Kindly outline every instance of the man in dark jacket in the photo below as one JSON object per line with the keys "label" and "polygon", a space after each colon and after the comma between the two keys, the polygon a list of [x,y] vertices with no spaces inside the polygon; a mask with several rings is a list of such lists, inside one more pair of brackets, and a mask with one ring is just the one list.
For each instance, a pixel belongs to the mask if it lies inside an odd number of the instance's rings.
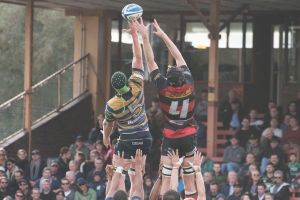
{"label": "man in dark jacket", "polygon": [[275,181],[275,185],[272,187],[271,187],[270,191],[274,196],[274,200],[289,200],[289,184],[284,182],[283,181],[283,172],[279,170],[278,170],[274,172]]}

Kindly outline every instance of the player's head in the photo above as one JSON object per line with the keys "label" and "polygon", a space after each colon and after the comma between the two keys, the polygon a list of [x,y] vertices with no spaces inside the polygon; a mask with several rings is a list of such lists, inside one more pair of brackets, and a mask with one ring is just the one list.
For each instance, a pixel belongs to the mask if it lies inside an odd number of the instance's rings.
{"label": "player's head", "polygon": [[181,68],[174,66],[169,66],[166,74],[167,80],[169,85],[174,87],[178,87],[182,85],[183,83],[184,85],[185,79],[183,73],[181,69]]}
{"label": "player's head", "polygon": [[162,199],[165,200],[180,200],[180,194],[174,190],[169,190],[164,194]]}
{"label": "player's head", "polygon": [[129,88],[127,82],[127,78],[125,74],[122,72],[118,71],[114,73],[111,78],[111,84],[112,86],[116,91],[119,95],[121,95],[129,91]]}
{"label": "player's head", "polygon": [[119,190],[114,194],[113,199],[116,200],[127,200],[128,198],[127,193],[126,192],[122,190]]}

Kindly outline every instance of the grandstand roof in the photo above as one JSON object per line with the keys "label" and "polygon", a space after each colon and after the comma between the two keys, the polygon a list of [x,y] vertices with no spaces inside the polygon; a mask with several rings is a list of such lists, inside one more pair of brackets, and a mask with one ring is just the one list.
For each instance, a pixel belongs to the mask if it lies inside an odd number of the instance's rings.
{"label": "grandstand roof", "polygon": [[[193,12],[193,8],[187,3],[187,0],[35,0],[34,5],[38,7],[43,7],[55,9],[78,10],[86,9],[93,10],[98,9],[105,10],[120,11],[125,4],[132,3],[136,3],[142,6],[145,11],[154,12]],[[229,12],[237,10],[240,7],[245,4],[249,5],[250,11],[257,12],[274,12],[291,11],[300,12],[300,5],[299,0],[221,0],[221,12]],[[210,4],[210,0],[188,0],[194,3],[200,9],[204,11],[208,11]],[[19,4],[26,4],[27,0],[2,0],[2,2],[12,3]]]}

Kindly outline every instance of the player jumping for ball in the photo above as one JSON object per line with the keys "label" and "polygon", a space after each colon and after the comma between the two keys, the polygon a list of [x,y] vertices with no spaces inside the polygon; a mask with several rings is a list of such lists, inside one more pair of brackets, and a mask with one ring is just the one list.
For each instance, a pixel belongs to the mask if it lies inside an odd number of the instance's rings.
{"label": "player jumping for ball", "polygon": [[182,166],[183,172],[183,179],[185,187],[185,193],[186,197],[192,197],[196,198],[196,189],[194,179],[194,171],[188,162],[192,162],[194,153],[196,149],[195,144],[195,138],[196,128],[193,124],[193,117],[195,104],[194,83],[191,73],[183,57],[178,49],[164,31],[163,31],[155,20],[152,24],[155,29],[154,33],[163,40],[176,62],[176,66],[169,66],[165,77],[161,74],[155,61],[152,48],[149,41],[149,31],[142,21],[138,22],[133,22],[142,36],[144,50],[151,78],[157,88],[159,93],[160,105],[165,117],[165,126],[163,132],[162,155],[161,160],[163,164],[162,175],[162,186],[160,195],[164,195],[170,184],[170,178],[172,169],[170,160],[167,155],[170,149],[177,150],[178,148],[180,157],[185,156]]}
{"label": "player jumping for ball", "polygon": [[103,141],[105,146],[110,145],[110,135],[115,123],[118,129],[120,136],[115,148],[115,152],[125,152],[125,159],[131,159],[131,156],[134,156],[137,149],[141,149],[144,154],[148,154],[151,147],[152,139],[151,135],[149,131],[144,102],[144,68],[142,58],[142,52],[141,47],[138,41],[138,34],[135,26],[133,26],[129,21],[129,29],[126,31],[131,34],[133,41],[132,47],[133,51],[132,70],[132,74],[128,80],[127,79],[124,73],[119,71],[114,73],[111,78],[111,84],[117,94],[107,102],[105,113],[105,119],[103,123],[104,128]]}

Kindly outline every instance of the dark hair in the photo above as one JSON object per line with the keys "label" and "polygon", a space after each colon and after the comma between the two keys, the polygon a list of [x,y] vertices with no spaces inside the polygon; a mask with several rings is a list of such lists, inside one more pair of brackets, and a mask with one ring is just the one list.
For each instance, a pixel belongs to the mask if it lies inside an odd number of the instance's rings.
{"label": "dark hair", "polygon": [[257,187],[259,186],[263,186],[266,190],[266,185],[261,181],[259,181],[257,185]]}
{"label": "dark hair", "polygon": [[8,158],[7,161],[8,162],[15,164],[16,162],[17,161],[13,158]]}
{"label": "dark hair", "polygon": [[180,194],[174,190],[168,190],[163,196],[163,200],[180,200]]}
{"label": "dark hair", "polygon": [[126,192],[122,190],[119,190],[114,194],[113,199],[116,200],[127,200],[128,198],[127,193]]}
{"label": "dark hair", "polygon": [[159,98],[158,97],[154,97],[153,99],[152,97],[152,102],[159,103]]}
{"label": "dark hair", "polygon": [[63,147],[61,147],[60,150],[60,154],[62,157],[62,155],[67,153],[69,150],[69,148],[65,146]]}
{"label": "dark hair", "polygon": [[219,186],[219,183],[216,181],[211,181],[210,185],[215,185]]}

